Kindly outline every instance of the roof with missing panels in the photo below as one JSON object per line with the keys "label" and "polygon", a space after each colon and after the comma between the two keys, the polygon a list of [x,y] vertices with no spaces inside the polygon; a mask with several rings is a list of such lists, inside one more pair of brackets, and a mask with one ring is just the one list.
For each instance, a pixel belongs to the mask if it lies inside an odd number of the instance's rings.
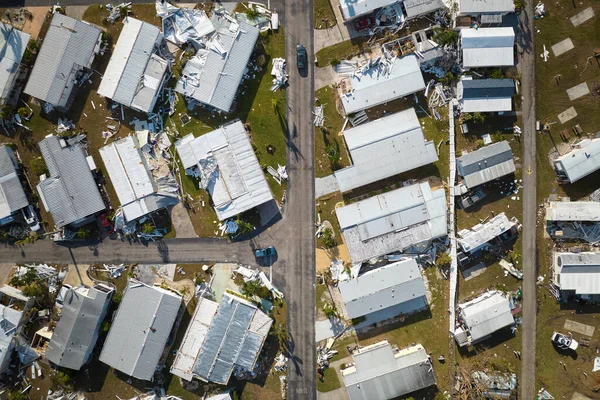
{"label": "roof with missing panels", "polygon": [[444,189],[431,190],[429,183],[425,182],[394,190],[335,209],[341,230],[348,248],[349,255],[353,262],[358,262],[397,251],[401,251],[408,247],[447,235],[447,209]]}
{"label": "roof with missing panels", "polygon": [[177,204],[178,198],[176,193],[159,192],[158,187],[143,155],[136,136],[127,136],[99,149],[99,151],[124,213],[125,220],[131,221],[168,206]]}
{"label": "roof with missing panels", "polygon": [[515,85],[513,79],[461,79],[457,85],[457,95],[461,108],[461,112],[491,112],[510,111],[512,108],[512,97],[515,91]]}
{"label": "roof with missing panels", "polygon": [[273,196],[241,120],[236,120],[213,131],[198,137],[189,134],[176,142],[175,147],[185,169],[195,167],[199,168],[208,181],[207,189],[213,201],[215,210],[219,219],[224,220],[272,200]]}
{"label": "roof with missing panels", "polygon": [[[205,335],[201,340],[195,340],[193,348],[185,347],[190,352],[192,357],[197,354],[193,368],[193,376],[207,382],[212,382],[224,385],[227,384],[234,368],[239,367],[250,372],[254,367],[270,329],[273,320],[251,303],[235,295],[225,293],[222,299]],[[214,306],[207,303],[209,313],[214,311]],[[204,307],[204,300],[198,305]],[[190,336],[189,328],[186,337]]]}
{"label": "roof with missing panels", "polygon": [[514,0],[459,0],[459,13],[462,14],[507,13],[515,12],[514,4]]}
{"label": "roof with missing panels", "polygon": [[395,398],[432,386],[436,383],[432,364],[430,359],[422,345],[418,344],[396,352],[386,340],[362,348],[353,354],[354,366],[342,370],[342,375],[350,400],[383,400]]}
{"label": "roof with missing panels", "polygon": [[199,49],[195,57],[187,61],[175,88],[177,92],[194,99],[202,103],[224,111],[229,112],[255,46],[259,33],[258,29],[243,22],[222,22],[223,18],[215,14],[213,19],[215,26],[226,25],[218,29],[207,44],[207,49]]}
{"label": "roof with missing panels", "polygon": [[169,62],[155,53],[162,42],[162,33],[158,27],[131,17],[126,17],[123,22],[123,29],[116,44],[98,90],[98,94],[112,99],[119,103],[143,112],[151,112],[156,100]]}
{"label": "roof with missing panels", "polygon": [[[360,275],[354,279],[339,282],[338,284],[349,318],[355,318],[420,298],[425,299],[420,305],[426,304],[425,296],[426,292],[425,285],[418,266],[414,259],[407,259],[377,268]],[[406,310],[407,313],[416,310]]]}
{"label": "roof with missing panels", "polygon": [[488,145],[469,153],[463,155],[456,159],[458,173],[463,177],[465,184],[468,188],[472,188],[510,174],[515,172],[516,168],[513,159],[512,149],[507,141],[503,141]]}
{"label": "roof with missing panels", "polygon": [[25,193],[17,172],[17,161],[12,149],[5,145],[0,145],[0,219],[10,216],[12,213],[29,205],[29,202]]}
{"label": "roof with missing panels", "polygon": [[596,295],[600,294],[600,253],[584,252],[586,253],[556,253],[558,272],[558,283],[561,290],[575,291],[577,295]]}
{"label": "roof with missing panels", "polygon": [[8,97],[13,86],[14,79],[19,68],[20,63],[30,38],[30,35],[19,30],[4,22],[0,22],[0,99]]}
{"label": "roof with missing panels", "polygon": [[426,140],[414,108],[406,110],[377,119],[346,130],[342,132],[352,159],[353,165],[337,171],[334,174],[342,192],[344,192],[435,162],[438,158],[434,143]]}
{"label": "roof with missing panels", "polygon": [[101,211],[106,208],[99,190],[86,159],[87,154],[79,143],[63,147],[60,138],[56,136],[48,136],[38,144],[50,175],[38,184],[37,189],[46,210],[51,213],[56,226],[62,227]]}
{"label": "roof with missing panels", "polygon": [[87,23],[58,13],[54,14],[26,86],[24,92],[30,95],[53,105],[65,106],[73,87],[72,82],[75,74],[80,67],[90,67],[92,63],[101,33],[99,29]]}
{"label": "roof with missing panels", "polygon": [[69,290],[65,296],[59,319],[45,353],[46,358],[54,364],[61,367],[79,370],[88,360],[95,346],[103,320],[108,309],[113,289],[106,286],[97,286],[90,288],[84,286]]}
{"label": "roof with missing panels", "polygon": [[480,223],[469,229],[463,229],[457,232],[458,239],[457,240],[462,249],[466,252],[472,252],[479,249],[487,243],[508,231],[515,225],[515,221],[509,220],[504,211],[482,224]]}
{"label": "roof with missing panels", "polygon": [[470,333],[471,341],[474,342],[482,339],[502,328],[506,327],[514,323],[514,318],[512,314],[509,301],[507,297],[501,293],[496,291],[490,291],[474,299],[459,305],[461,316]]}
{"label": "roof with missing panels", "polygon": [[463,67],[467,68],[509,66],[514,65],[514,45],[515,35],[512,27],[496,27],[492,28],[465,29],[461,30],[461,44],[463,56]]}
{"label": "roof with missing panels", "polygon": [[417,92],[425,89],[425,84],[417,57],[413,54],[400,57],[394,57],[391,61],[381,60],[363,73],[347,78],[350,92],[340,96],[345,112],[349,114],[382,104]]}
{"label": "roof with missing panels", "polygon": [[143,380],[150,380],[153,376],[170,334],[174,323],[177,317],[182,300],[181,296],[156,286],[149,286],[134,280],[129,280],[128,284],[99,358],[104,363],[127,375]]}
{"label": "roof with missing panels", "polygon": [[593,139],[585,139],[578,143],[576,148],[554,160],[555,167],[568,178],[569,182],[573,183],[600,169],[600,137]]}

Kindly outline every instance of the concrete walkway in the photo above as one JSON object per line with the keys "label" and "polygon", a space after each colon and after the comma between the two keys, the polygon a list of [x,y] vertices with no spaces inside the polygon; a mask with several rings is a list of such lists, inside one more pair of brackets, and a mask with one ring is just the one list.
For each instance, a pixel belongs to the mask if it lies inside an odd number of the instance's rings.
{"label": "concrete walkway", "polygon": [[317,199],[323,196],[339,191],[339,187],[336,179],[334,175],[330,175],[322,178],[315,178],[315,198]]}
{"label": "concrete walkway", "polygon": [[172,208],[170,212],[172,222],[175,229],[176,237],[179,238],[195,238],[197,237],[189,215],[186,209],[180,201],[179,203]]}
{"label": "concrete walkway", "polygon": [[337,74],[332,66],[329,65],[324,67],[319,68],[315,68],[315,91],[328,86],[334,83]]}

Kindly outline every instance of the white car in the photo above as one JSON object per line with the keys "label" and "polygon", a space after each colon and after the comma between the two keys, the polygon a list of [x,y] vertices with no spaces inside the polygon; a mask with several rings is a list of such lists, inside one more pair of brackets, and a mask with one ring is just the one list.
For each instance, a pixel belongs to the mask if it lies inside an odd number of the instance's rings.
{"label": "white car", "polygon": [[578,348],[578,342],[571,338],[567,337],[567,336],[557,332],[553,332],[551,339],[553,343],[557,345],[560,349],[567,350],[565,349],[570,349],[574,351]]}

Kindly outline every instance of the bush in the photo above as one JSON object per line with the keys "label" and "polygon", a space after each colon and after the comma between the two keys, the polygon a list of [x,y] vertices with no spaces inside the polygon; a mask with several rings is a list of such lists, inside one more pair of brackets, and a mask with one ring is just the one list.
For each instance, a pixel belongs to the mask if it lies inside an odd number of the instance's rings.
{"label": "bush", "polygon": [[496,68],[492,70],[489,75],[489,78],[494,79],[502,79],[505,77],[503,72],[501,68]]}
{"label": "bush", "polygon": [[89,239],[91,236],[91,232],[89,228],[85,227],[82,227],[77,231],[76,236],[82,239]]}
{"label": "bush", "polygon": [[437,266],[441,268],[448,267],[451,263],[451,258],[449,254],[447,253],[443,253],[437,257],[435,262],[436,266]]}
{"label": "bush", "polygon": [[44,160],[42,157],[37,157],[32,160],[31,165],[31,169],[34,174],[38,176],[45,175],[43,174],[48,174],[48,170]]}
{"label": "bush", "polygon": [[475,145],[476,149],[480,149],[481,148],[484,146],[484,142],[483,139],[478,139],[475,141]]}
{"label": "bush", "polygon": [[155,229],[154,225],[150,222],[147,222],[143,224],[142,228],[142,232],[145,234],[150,234],[154,233]]}
{"label": "bush", "polygon": [[325,228],[322,234],[321,238],[326,248],[332,248],[336,246],[336,242],[331,228]]}
{"label": "bush", "polygon": [[451,29],[446,30],[442,28],[437,28],[433,37],[433,41],[437,42],[441,46],[457,43],[459,36],[458,32]]}
{"label": "bush", "polygon": [[256,9],[252,8],[248,8],[248,9],[245,14],[246,14],[246,16],[249,21],[253,21],[257,19],[260,15],[260,14]]}
{"label": "bush", "polygon": [[341,62],[338,58],[334,58],[330,61],[330,65],[334,67],[340,64]]}

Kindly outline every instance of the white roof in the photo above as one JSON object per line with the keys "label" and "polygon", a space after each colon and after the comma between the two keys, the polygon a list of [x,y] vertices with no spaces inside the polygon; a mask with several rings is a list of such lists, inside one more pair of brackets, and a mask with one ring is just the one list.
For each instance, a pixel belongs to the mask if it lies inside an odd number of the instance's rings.
{"label": "white roof", "polygon": [[23,312],[1,304],[0,305],[0,367],[4,367],[8,364],[5,364],[12,355],[11,351],[13,338],[17,331],[17,329],[20,324]]}
{"label": "white roof", "polygon": [[128,107],[144,112],[151,112],[161,88],[163,80],[168,64],[167,60],[155,54],[162,41],[162,35],[158,27],[131,17],[126,17],[123,22],[123,28],[117,43],[98,89],[98,94],[109,98]]}
{"label": "white roof", "polygon": [[550,202],[546,208],[546,221],[571,221],[594,222],[600,222],[600,203],[593,201],[578,201],[574,202],[566,201],[560,201],[556,202]]}
{"label": "white roof", "polygon": [[461,112],[471,113],[474,112],[503,112],[512,110],[512,99],[515,89],[515,85],[513,79],[471,79],[464,77],[457,83],[457,95],[459,102]]}
{"label": "white roof", "polygon": [[516,169],[513,158],[512,149],[507,141],[502,141],[488,145],[469,153],[467,153],[456,159],[458,172],[463,178],[465,185],[469,188],[473,188],[485,183],[489,182],[510,174],[514,173]]}
{"label": "white roof", "polygon": [[497,291],[490,291],[468,302],[459,305],[460,312],[465,324],[469,330],[472,342],[475,342],[486,337],[496,331],[500,329],[513,324],[514,320],[511,310],[509,301],[506,296]]}
{"label": "white roof", "polygon": [[515,35],[512,27],[499,27],[491,28],[465,29],[461,30],[461,44],[463,56],[463,67],[468,68],[510,66],[514,66],[514,45]]}
{"label": "white roof", "polygon": [[373,11],[391,4],[397,3],[399,0],[340,0],[340,6],[344,19],[346,20],[370,13]]}
{"label": "white roof", "polygon": [[177,204],[177,195],[173,193],[166,193],[159,191],[141,150],[136,136],[128,136],[103,147],[99,151],[123,210],[125,219],[131,221],[169,205]]}
{"label": "white roof", "polygon": [[431,190],[428,181],[388,192],[336,209],[336,212],[341,230],[348,248],[349,255],[353,262],[358,262],[382,255],[403,250],[408,247],[447,235],[447,214],[445,193],[443,189]]}
{"label": "white roof", "polygon": [[483,224],[478,224],[469,229],[463,229],[457,233],[459,237],[457,240],[462,249],[467,252],[473,252],[493,239],[510,230],[515,224],[515,222],[509,220],[505,213],[500,213]]}
{"label": "white roof", "polygon": [[[338,286],[345,304],[347,312],[349,318],[355,318],[369,314],[394,306],[412,301],[419,298],[425,299],[426,293],[425,285],[418,266],[415,259],[407,259],[377,268],[360,275],[354,279],[339,282]],[[417,309],[422,309],[426,301],[418,303]],[[407,309],[406,313],[416,311],[413,309]]]}
{"label": "white roof", "polygon": [[411,54],[400,58],[393,58],[391,62],[383,60],[372,67],[362,74],[357,74],[347,79],[351,88],[351,92],[341,96],[342,103],[346,114],[349,114],[382,104],[392,100],[407,96],[424,89],[425,85],[419,63],[416,56]]}
{"label": "white roof", "polygon": [[411,108],[349,129],[343,132],[346,143],[354,164],[334,173],[341,191],[345,192],[434,162],[438,160],[434,142],[425,140],[422,129],[414,109]]}
{"label": "white roof", "polygon": [[111,326],[99,359],[106,364],[130,376],[143,380],[150,380],[153,376],[159,361],[162,355],[180,307],[182,298],[171,291],[154,286],[149,286],[134,280],[130,280]]}
{"label": "white roof", "polygon": [[558,271],[558,284],[561,290],[575,291],[577,295],[596,295],[600,294],[600,253],[584,252],[586,253],[556,253]]}
{"label": "white roof", "polygon": [[8,217],[13,213],[29,205],[29,202],[25,193],[19,177],[17,169],[18,166],[16,158],[12,149],[5,145],[0,145],[0,219]]}
{"label": "white roof", "polygon": [[600,169],[600,138],[596,138],[594,139],[585,139],[578,143],[577,148],[556,159],[554,162],[556,169],[567,177],[570,183],[573,183],[586,176]]}
{"label": "white roof", "polygon": [[514,12],[515,10],[513,0],[459,0],[459,14],[478,14],[497,13],[501,14]]}
{"label": "white roof", "polygon": [[187,381],[191,381],[193,377],[193,368],[200,349],[205,339],[209,329],[216,314],[219,304],[206,298],[200,297],[193,316],[192,320],[189,324],[182,342],[171,368],[170,372]]}
{"label": "white roof", "polygon": [[30,35],[19,30],[4,22],[0,22],[0,99],[9,97],[20,63],[30,38]]}
{"label": "white roof", "polygon": [[[196,138],[191,133],[174,143],[185,169],[195,167],[208,172],[210,181],[207,189],[213,201],[215,210],[220,220],[225,220],[274,199],[261,167],[257,159],[245,129],[241,121],[237,120]],[[214,171],[210,170],[216,163]]]}

